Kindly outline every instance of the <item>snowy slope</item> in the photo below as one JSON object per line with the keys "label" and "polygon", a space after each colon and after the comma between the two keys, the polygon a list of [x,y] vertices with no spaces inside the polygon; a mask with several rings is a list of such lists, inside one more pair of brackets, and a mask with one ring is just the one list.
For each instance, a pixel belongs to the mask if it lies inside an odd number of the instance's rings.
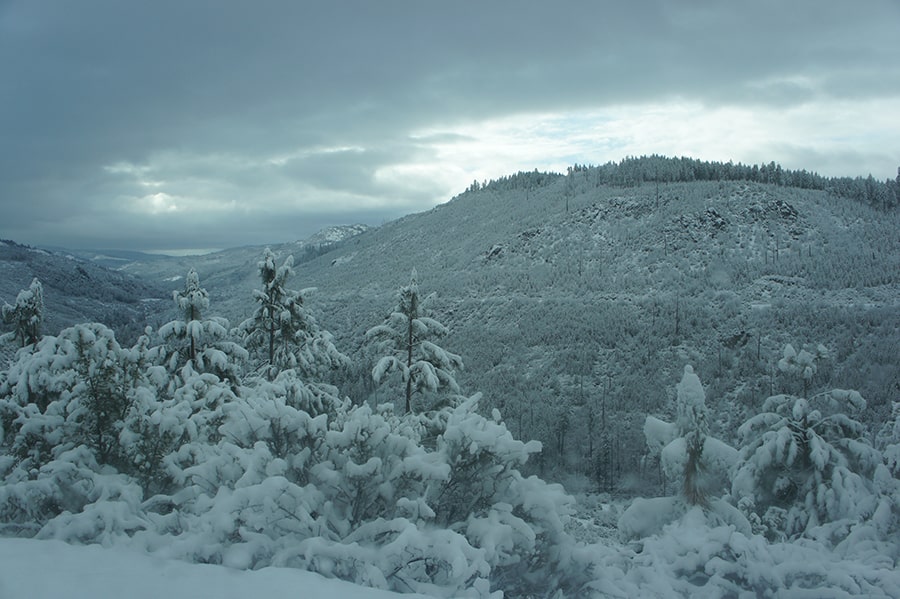
{"label": "snowy slope", "polygon": [[111,270],[101,265],[80,258],[68,252],[48,251],[7,241],[0,243],[0,306],[3,302],[14,304],[19,291],[27,288],[35,276],[41,281],[44,291],[45,317],[42,329],[46,334],[55,334],[62,328],[78,322],[102,320],[113,327],[121,330],[134,321],[143,322],[160,309],[159,300],[170,297],[162,287],[142,278]]}
{"label": "snowy slope", "polygon": [[234,599],[292,597],[351,599],[385,599],[402,596],[414,599],[423,595],[399,594],[358,586],[296,569],[268,568],[256,571],[233,570],[222,566],[181,562],[163,559],[123,547],[73,546],[58,541],[0,538],[0,599],[160,599]]}

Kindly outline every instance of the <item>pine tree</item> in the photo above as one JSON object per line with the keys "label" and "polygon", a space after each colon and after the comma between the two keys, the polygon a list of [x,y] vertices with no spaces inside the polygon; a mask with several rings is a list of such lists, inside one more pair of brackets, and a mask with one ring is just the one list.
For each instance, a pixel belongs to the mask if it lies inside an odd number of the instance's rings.
{"label": "pine tree", "polygon": [[860,521],[872,517],[879,502],[875,481],[876,472],[883,463],[882,455],[868,443],[866,427],[848,414],[863,412],[867,404],[857,391],[836,389],[807,399],[789,395],[774,395],[765,401],[761,413],[747,420],[737,431],[742,439],[741,460],[735,472],[732,493],[744,511],[753,517],[770,538],[800,535],[826,523],[843,520],[847,522]]}
{"label": "pine tree", "polygon": [[266,247],[262,260],[258,264],[262,290],[254,290],[254,298],[258,306],[252,317],[244,321],[239,327],[244,335],[244,342],[247,347],[262,353],[261,366],[265,368],[268,378],[273,381],[280,371],[292,368],[298,369],[305,377],[320,376],[324,370],[338,367],[349,363],[349,359],[335,348],[330,333],[319,328],[315,320],[304,307],[302,293],[286,287],[287,279],[293,272],[293,257],[289,255],[281,267],[277,267],[273,252]]}
{"label": "pine tree", "polygon": [[817,372],[818,367],[818,363],[827,358],[828,354],[827,348],[820,344],[813,350],[803,349],[798,353],[791,344],[787,344],[783,351],[783,357],[778,363],[779,370],[792,377],[802,380],[803,388],[803,397],[807,397],[810,385]]}
{"label": "pine tree", "polygon": [[682,379],[676,387],[677,395],[677,416],[676,425],[680,436],[684,438],[687,455],[684,470],[684,495],[689,504],[702,505],[706,503],[706,494],[701,483],[703,472],[703,451],[709,430],[704,390],[699,378],[694,372],[692,366],[686,365]]}
{"label": "pine tree", "polygon": [[167,323],[160,328],[159,334],[169,347],[166,348],[166,365],[171,373],[190,364],[192,370],[200,373],[209,372],[236,385],[238,378],[239,364],[247,358],[247,352],[237,344],[228,340],[228,323],[226,319],[204,316],[209,307],[208,293],[200,284],[199,277],[195,270],[191,269],[186,278],[184,291],[173,292],[173,298],[177,308],[181,313],[181,318]]}
{"label": "pine tree", "polygon": [[14,332],[3,336],[4,338],[11,337],[17,339],[21,347],[36,344],[41,338],[40,330],[43,319],[43,291],[42,286],[38,279],[34,278],[29,288],[22,291],[18,294],[15,306],[4,303],[1,310],[3,323],[14,325]]}
{"label": "pine tree", "polygon": [[728,483],[728,474],[737,459],[737,451],[720,440],[710,436],[704,389],[698,376],[690,365],[686,365],[682,379],[676,386],[677,400],[677,409],[676,421],[671,424],[650,416],[645,419],[644,432],[650,455],[659,457],[662,468],[668,478],[682,484],[683,498],[688,505],[709,506],[711,497]]}
{"label": "pine tree", "polygon": [[366,332],[367,338],[380,343],[382,350],[389,353],[378,361],[372,372],[373,380],[379,384],[388,373],[398,372],[405,385],[406,412],[410,413],[412,409],[412,396],[414,392],[434,392],[446,389],[457,393],[459,389],[452,372],[463,367],[461,357],[443,349],[429,340],[445,336],[449,331],[443,324],[428,316],[425,305],[430,298],[420,298],[416,271],[413,269],[410,284],[400,289],[398,303],[383,323]]}

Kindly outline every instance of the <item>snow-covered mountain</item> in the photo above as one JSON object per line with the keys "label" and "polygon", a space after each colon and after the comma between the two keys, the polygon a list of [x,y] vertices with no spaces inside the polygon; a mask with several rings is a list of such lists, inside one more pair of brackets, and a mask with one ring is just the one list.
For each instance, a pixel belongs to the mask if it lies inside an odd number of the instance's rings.
{"label": "snow-covered mountain", "polygon": [[[373,392],[367,376],[373,366],[365,350],[364,332],[381,321],[415,267],[422,292],[436,294],[431,307],[452,332],[443,345],[462,356],[467,366],[457,377],[465,392],[484,391],[483,409],[500,408],[515,434],[544,442],[543,464],[596,477],[596,444],[615,445],[614,466],[601,477],[625,485],[621,473],[637,470],[645,450],[641,426],[645,413],[671,416],[675,384],[685,363],[693,364],[710,393],[716,417],[714,432],[728,441],[746,411],[774,393],[800,390],[776,366],[786,345],[827,347],[829,356],[818,364],[813,386],[858,389],[868,401],[867,422],[883,422],[900,390],[900,254],[897,249],[898,208],[873,205],[834,192],[741,180],[644,183],[634,176],[611,176],[607,167],[573,169],[570,174],[522,173],[471,188],[445,204],[371,229],[358,226],[327,230],[301,243],[271,246],[279,261],[295,256],[294,288],[311,288],[306,303],[356,365],[340,382],[343,392],[361,402]],[[211,300],[210,311],[237,324],[251,313],[261,247],[231,249],[202,256],[129,261],[121,271],[171,289],[180,289],[187,270],[196,268]],[[612,439],[601,439],[603,414],[616,424]],[[794,177],[809,188],[807,178]]]}
{"label": "snow-covered mountain", "polygon": [[[222,310],[222,300],[234,298],[235,307],[229,313],[241,315],[257,277],[256,266],[264,246],[250,246],[227,249],[202,255],[176,256],[117,250],[73,250],[61,248],[33,248],[10,241],[0,241],[0,302],[14,303],[19,290],[26,288],[35,276],[44,285],[46,309],[44,332],[54,334],[63,327],[82,322],[104,322],[127,340],[143,329],[146,324],[157,325],[171,313],[171,291],[183,288],[185,275],[192,267],[198,271]],[[368,229],[366,225],[358,224],[326,228],[307,239],[272,246],[278,255],[294,254],[296,262],[312,259],[343,241]]]}
{"label": "snow-covered mountain", "polygon": [[[18,353],[7,371],[0,371],[2,533],[130,547],[135,557],[174,558],[251,569],[280,564],[393,590],[441,596],[765,596],[822,589],[849,596],[898,596],[900,258],[896,246],[899,198],[890,182],[849,199],[846,192],[811,175],[766,167],[763,175],[744,176],[748,167],[706,164],[705,181],[653,182],[622,167],[573,168],[568,176],[527,172],[471,188],[448,203],[327,245],[277,245],[265,254],[266,297],[291,301],[259,313],[257,331],[274,331],[265,314],[278,314],[280,326],[307,333],[296,353],[262,355],[259,335],[242,339],[254,358],[233,339],[223,315],[234,324],[252,314],[261,248],[245,248],[182,261],[130,262],[128,271],[178,289],[181,311],[133,347],[120,345],[112,331],[95,323],[48,336]],[[420,311],[409,331],[452,331],[430,354],[445,357],[429,367],[414,365],[433,378],[452,382],[457,352],[468,366],[455,374],[464,394],[430,398],[430,409],[403,410],[396,378],[381,387],[371,385],[372,366],[380,350],[366,347],[366,331],[396,336],[397,313],[385,322],[415,268],[418,284],[404,295],[408,306],[430,305],[437,320],[426,321]],[[577,499],[540,478],[562,480],[570,491],[621,491]],[[286,287],[307,288],[301,301],[283,285],[289,254],[296,265]],[[379,373],[400,362],[382,356]],[[656,167],[691,165],[656,159]]]}
{"label": "snow-covered mountain", "polygon": [[329,253],[298,266],[295,285],[318,287],[311,301],[321,311],[320,322],[335,334],[342,348],[364,365],[363,332],[381,320],[397,289],[417,268],[421,291],[437,293],[433,308],[453,332],[443,346],[462,355],[468,368],[457,376],[465,390],[486,392],[486,407],[499,407],[518,436],[543,440],[546,460],[588,473],[590,439],[597,437],[603,405],[617,424],[618,472],[636,469],[643,453],[643,414],[671,412],[674,385],[685,363],[693,363],[710,392],[725,438],[731,438],[740,407],[757,406],[771,393],[797,389],[775,368],[785,346],[824,345],[831,355],[819,365],[814,385],[859,389],[868,400],[872,423],[886,417],[900,389],[900,254],[897,250],[898,214],[826,192],[742,181],[610,186],[598,183],[596,170],[587,169],[566,177],[528,173],[469,191],[425,213],[411,215],[358,236]]}

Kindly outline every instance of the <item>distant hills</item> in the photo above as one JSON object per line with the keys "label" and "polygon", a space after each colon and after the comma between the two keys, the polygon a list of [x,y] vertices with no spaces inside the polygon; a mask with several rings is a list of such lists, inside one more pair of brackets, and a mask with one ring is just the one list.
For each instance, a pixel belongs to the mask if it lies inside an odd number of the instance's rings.
{"label": "distant hills", "polygon": [[34,277],[38,278],[43,285],[45,310],[43,331],[52,335],[64,327],[78,322],[99,321],[120,330],[135,329],[140,330],[148,317],[160,310],[160,302],[170,296],[163,288],[149,281],[107,268],[78,257],[72,252],[47,250],[25,246],[9,240],[0,240],[0,302],[14,304],[19,291],[28,287]]}
{"label": "distant hills", "polygon": [[[204,255],[179,257],[124,250],[73,250],[62,248],[35,248],[7,240],[0,241],[0,302],[13,303],[20,289],[25,289],[36,276],[44,285],[46,307],[44,332],[53,335],[62,328],[81,322],[103,322],[128,339],[138,333],[148,324],[156,325],[170,317],[172,309],[172,290],[183,288],[183,277],[190,268],[196,268],[206,284],[221,297],[237,297],[235,290],[243,284],[245,293],[241,300],[248,298],[256,277],[256,265],[264,246],[232,248]],[[369,229],[367,225],[349,225],[325,228],[308,239],[274,246],[280,254],[293,253],[298,262],[310,259],[326,251],[340,241]]]}

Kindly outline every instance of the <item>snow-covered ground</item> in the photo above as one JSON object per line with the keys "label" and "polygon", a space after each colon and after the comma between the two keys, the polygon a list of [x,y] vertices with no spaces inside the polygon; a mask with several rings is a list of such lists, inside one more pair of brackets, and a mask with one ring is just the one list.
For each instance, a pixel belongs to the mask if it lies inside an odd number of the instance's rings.
{"label": "snow-covered ground", "polygon": [[300,570],[284,568],[265,568],[255,571],[234,570],[222,566],[166,560],[135,550],[120,547],[106,548],[97,545],[73,546],[59,541],[0,538],[0,599],[159,599],[233,599],[291,597],[361,599],[416,598],[424,595],[403,595],[359,586]]}

